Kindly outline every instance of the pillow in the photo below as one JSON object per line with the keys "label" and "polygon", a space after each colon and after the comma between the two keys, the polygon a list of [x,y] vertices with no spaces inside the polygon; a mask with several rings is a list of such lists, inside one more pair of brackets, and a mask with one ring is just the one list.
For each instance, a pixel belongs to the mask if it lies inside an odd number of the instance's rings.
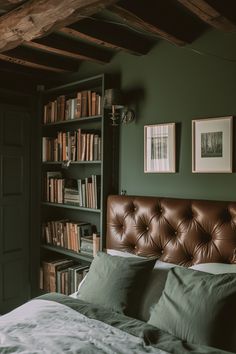
{"label": "pillow", "polygon": [[143,258],[145,257],[141,257],[136,255],[132,253],[121,251],[112,249],[108,249],[106,250],[107,254],[114,256],[126,257],[130,257]]}
{"label": "pillow", "polygon": [[200,264],[197,264],[189,268],[192,269],[204,272],[215,274],[232,273],[236,273],[236,264],[232,264],[216,263],[204,263]]}
{"label": "pillow", "polygon": [[222,274],[214,275],[181,267],[175,267],[169,271],[165,287],[162,295],[159,301],[153,309],[148,323],[191,343],[211,346],[230,351],[236,352],[236,323],[235,319],[236,309],[236,274]]}
{"label": "pillow", "polygon": [[140,297],[146,285],[148,276],[153,268],[155,261],[154,259],[149,260],[131,257],[127,257],[111,256],[100,251],[94,258],[91,265],[85,280],[81,286],[79,291],[78,298],[94,304],[98,304],[111,309],[117,312],[124,313],[132,317],[136,317]]}
{"label": "pillow", "polygon": [[142,297],[138,314],[138,318],[143,321],[147,322],[149,320],[152,307],[157,303],[161,296],[165,285],[168,273],[170,269],[176,266],[175,264],[171,263],[164,262],[157,260],[148,280],[147,285]]}
{"label": "pillow", "polygon": [[[153,270],[150,274],[147,280],[147,285],[143,293],[142,297],[140,301],[140,305],[137,314],[137,318],[143,321],[147,322],[150,317],[150,312],[153,305],[155,305],[161,296],[164,288],[168,273],[171,268],[176,266],[176,264],[164,262],[159,260],[156,260]],[[116,255],[122,257],[127,257],[144,258],[131,253],[111,249],[107,249],[107,253],[111,255]]]}

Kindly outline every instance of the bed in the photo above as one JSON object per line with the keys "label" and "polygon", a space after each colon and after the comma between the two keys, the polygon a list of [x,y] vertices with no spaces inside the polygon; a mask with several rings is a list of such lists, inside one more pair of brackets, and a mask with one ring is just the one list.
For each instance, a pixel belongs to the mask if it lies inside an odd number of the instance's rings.
{"label": "bed", "polygon": [[54,293],[46,294],[30,301],[0,318],[0,353],[105,353],[109,354],[148,353],[174,353],[178,354],[191,353],[236,353],[236,202],[224,202],[136,196],[109,196],[107,206],[107,252],[101,252],[94,258],[89,272],[79,290],[73,297]]}

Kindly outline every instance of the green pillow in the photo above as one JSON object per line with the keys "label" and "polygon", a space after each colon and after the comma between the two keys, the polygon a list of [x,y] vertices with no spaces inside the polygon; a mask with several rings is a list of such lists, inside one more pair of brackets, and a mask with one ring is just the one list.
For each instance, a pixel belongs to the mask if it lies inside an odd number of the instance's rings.
{"label": "green pillow", "polygon": [[236,274],[221,274],[215,275],[184,268],[175,267],[169,271],[166,283],[161,297],[159,301],[152,310],[148,323],[191,343],[211,346],[230,351],[236,352]]}
{"label": "green pillow", "polygon": [[135,258],[125,258],[117,256],[111,256],[105,253],[100,252],[95,256],[85,280],[80,289],[78,297],[81,299],[91,303],[101,305],[117,312],[124,313],[135,318],[138,312],[139,301],[147,283],[148,277],[153,268],[155,261],[154,259],[150,260]]}

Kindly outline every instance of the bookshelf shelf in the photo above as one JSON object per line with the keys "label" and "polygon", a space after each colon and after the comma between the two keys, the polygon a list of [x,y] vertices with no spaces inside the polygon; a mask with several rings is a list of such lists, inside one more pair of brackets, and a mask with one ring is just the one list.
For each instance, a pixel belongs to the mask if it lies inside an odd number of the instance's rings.
{"label": "bookshelf shelf", "polygon": [[[118,176],[117,165],[119,160],[117,147],[118,143],[118,127],[113,127],[107,113],[103,107],[105,89],[110,86],[105,75],[99,75],[50,89],[42,92],[41,101],[42,110],[41,119],[41,192],[41,221],[42,235],[40,245],[40,286],[48,291],[47,285],[44,281],[48,276],[47,267],[53,266],[54,259],[62,255],[69,261],[77,262],[88,265],[93,261],[93,255],[77,252],[72,250],[86,249],[85,244],[89,250],[97,251],[106,248],[105,240],[106,218],[106,203],[108,194],[117,194],[118,188]],[[84,207],[76,206],[72,204],[61,204],[62,201],[76,203]],[[70,250],[53,244],[65,246],[70,245]],[[55,268],[55,276],[62,274]]]}
{"label": "bookshelf shelf", "polygon": [[[94,161],[70,161],[69,165],[84,165],[82,164],[88,165],[97,164],[101,164],[102,162],[101,160],[98,160]],[[67,162],[66,160],[66,162],[62,161],[45,161],[41,163],[44,165],[65,165],[63,164]]]}
{"label": "bookshelf shelf", "polygon": [[98,121],[102,119],[102,116],[100,115],[96,116],[92,116],[79,118],[65,120],[61,121],[57,121],[52,123],[42,124],[42,127],[48,127],[64,125],[70,125],[74,123],[78,124],[81,123],[85,123],[89,122]]}
{"label": "bookshelf shelf", "polygon": [[61,208],[70,209],[74,210],[87,211],[95,213],[101,213],[101,209],[88,208],[84,207],[80,207],[72,205],[57,203],[46,202],[42,202],[42,205],[53,207],[57,207]]}
{"label": "bookshelf shelf", "polygon": [[90,262],[91,262],[93,258],[92,254],[91,256],[86,254],[74,252],[75,251],[68,250],[61,247],[51,245],[47,245],[43,244],[42,243],[41,248],[52,251],[71,257],[78,260],[82,260]]}

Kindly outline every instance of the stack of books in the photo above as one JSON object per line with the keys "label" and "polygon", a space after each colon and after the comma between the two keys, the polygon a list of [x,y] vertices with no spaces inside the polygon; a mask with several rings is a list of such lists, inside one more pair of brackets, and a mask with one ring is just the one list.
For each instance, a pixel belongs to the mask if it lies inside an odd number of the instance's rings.
{"label": "stack of books", "polygon": [[60,121],[77,119],[81,117],[88,117],[92,116],[101,115],[101,95],[94,91],[89,90],[85,90],[76,93],[73,97],[67,97],[63,95],[58,96],[55,100],[51,101],[44,105],[44,110],[43,123],[45,124],[52,123]]}
{"label": "stack of books", "polygon": [[100,132],[91,130],[86,132],[79,129],[75,130],[77,131],[62,132],[58,132],[56,137],[42,137],[42,162],[78,161],[96,161],[101,160],[101,141]]}
{"label": "stack of books", "polygon": [[63,203],[69,205],[96,209],[100,209],[101,185],[101,175],[93,175],[89,177],[82,179],[67,179],[63,178],[61,172],[52,171],[48,171],[45,176],[44,201],[52,203]]}
{"label": "stack of books", "polygon": [[92,226],[90,223],[82,222],[75,222],[66,219],[62,220],[54,220],[46,222],[43,225],[42,233],[43,241],[46,244],[60,247],[77,252],[81,251],[80,250],[81,238],[86,237],[92,235]]}
{"label": "stack of books", "polygon": [[87,273],[89,269],[89,265],[83,265],[79,263],[75,263],[71,260],[64,258],[65,259],[60,259],[44,261],[42,262],[42,266],[40,269],[40,288],[47,292],[59,292],[63,294],[68,295],[77,291],[79,284]]}

